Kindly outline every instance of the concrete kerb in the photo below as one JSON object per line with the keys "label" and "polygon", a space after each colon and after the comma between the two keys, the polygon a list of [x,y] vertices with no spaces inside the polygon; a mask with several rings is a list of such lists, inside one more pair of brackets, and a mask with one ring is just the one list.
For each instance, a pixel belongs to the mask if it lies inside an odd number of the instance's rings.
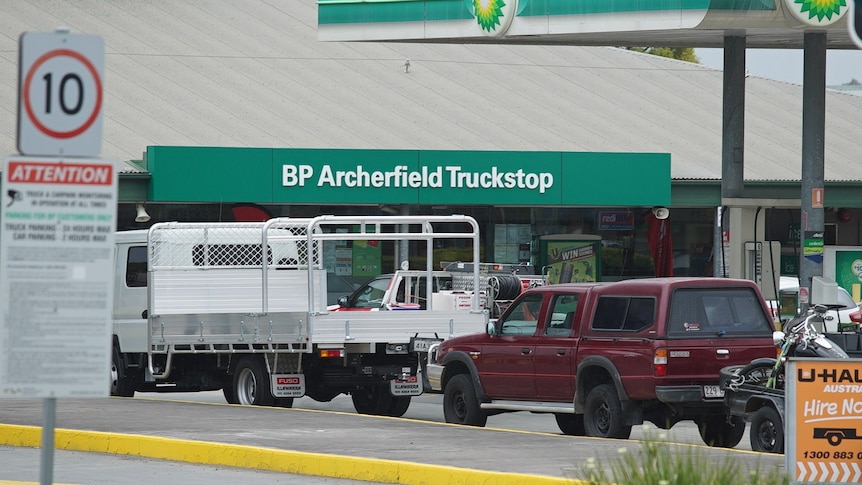
{"label": "concrete kerb", "polygon": [[[500,485],[571,485],[583,482],[567,478],[488,471],[386,460],[272,449],[268,448],[136,435],[62,429],[55,429],[55,449],[73,451],[108,453],[201,464],[227,466],[304,475],[408,485],[425,485],[445,483],[455,485],[491,484]],[[41,427],[0,424],[0,445],[31,447],[41,447]]]}

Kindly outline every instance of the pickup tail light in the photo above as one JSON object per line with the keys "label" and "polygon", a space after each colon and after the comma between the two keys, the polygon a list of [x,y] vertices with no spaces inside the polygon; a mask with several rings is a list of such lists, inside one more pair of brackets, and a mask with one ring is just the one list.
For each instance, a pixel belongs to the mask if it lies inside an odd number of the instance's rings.
{"label": "pickup tail light", "polygon": [[653,362],[654,376],[659,377],[667,377],[668,348],[659,348],[655,350]]}
{"label": "pickup tail light", "polygon": [[857,311],[856,312],[852,312],[849,316],[851,321],[855,323],[862,323],[862,311]]}

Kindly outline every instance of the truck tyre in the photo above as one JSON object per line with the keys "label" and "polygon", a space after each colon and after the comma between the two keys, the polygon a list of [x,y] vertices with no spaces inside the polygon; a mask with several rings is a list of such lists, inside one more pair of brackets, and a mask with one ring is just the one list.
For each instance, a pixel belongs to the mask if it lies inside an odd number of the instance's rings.
{"label": "truck tyre", "polygon": [[705,416],[695,420],[699,430],[700,435],[704,443],[712,447],[734,448],[741,440],[745,430],[745,422],[743,418],[736,416],[729,417],[725,416]]}
{"label": "truck tyre", "polygon": [[465,374],[459,374],[452,377],[445,386],[444,395],[444,418],[447,423],[484,427],[487,421],[487,414],[481,410],[476,394],[469,375]]}
{"label": "truck tyre", "polygon": [[356,412],[360,414],[377,415],[388,415],[389,409],[392,402],[392,397],[387,388],[380,386],[364,386],[350,393]]}
{"label": "truck tyre", "polygon": [[592,389],[587,396],[585,406],[584,422],[586,434],[594,437],[628,439],[631,433],[631,425],[624,425],[624,417],[622,411],[622,406],[614,386],[610,384],[602,384]]}
{"label": "truck tyre", "polygon": [[262,357],[258,356],[245,356],[238,361],[233,378],[233,387],[237,404],[252,405],[269,406],[274,403],[274,398],[271,393],[269,376]]}
{"label": "truck tyre", "polygon": [[135,393],[133,379],[126,375],[126,371],[124,363],[116,346],[113,346],[112,355],[110,376],[111,380],[110,391],[110,396],[129,397],[133,397]]}
{"label": "truck tyre", "polygon": [[750,430],[750,441],[752,450],[761,452],[782,454],[784,451],[784,437],[783,424],[780,416],[776,410],[769,405],[765,405],[756,411],[751,419]]}
{"label": "truck tyre", "polygon": [[586,433],[583,414],[573,414],[555,413],[556,423],[563,434],[577,436],[584,436]]}
{"label": "truck tyre", "polygon": [[273,405],[277,407],[288,408],[292,408],[294,403],[294,398],[290,397],[292,398],[274,398],[274,402]]}
{"label": "truck tyre", "polygon": [[231,384],[230,386],[226,386],[222,389],[225,399],[228,404],[239,404],[234,387]]}
{"label": "truck tyre", "polygon": [[393,396],[387,413],[386,414],[387,416],[396,417],[401,417],[405,414],[408,409],[410,405],[411,400],[411,396]]}

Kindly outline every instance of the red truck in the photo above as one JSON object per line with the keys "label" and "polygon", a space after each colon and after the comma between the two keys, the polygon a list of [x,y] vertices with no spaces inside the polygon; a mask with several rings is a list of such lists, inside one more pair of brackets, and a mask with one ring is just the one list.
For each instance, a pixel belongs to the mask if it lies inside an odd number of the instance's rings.
{"label": "red truck", "polygon": [[522,411],[554,414],[561,431],[566,434],[628,439],[633,426],[648,421],[665,430],[682,420],[694,420],[705,443],[712,446],[734,447],[743,437],[745,421],[728,413],[719,384],[719,370],[728,365],[747,363],[759,357],[774,357],[773,324],[767,304],[753,281],[721,278],[648,278],[623,281],[550,285],[527,290],[497,319],[490,322],[485,333],[453,337],[431,348],[426,372],[432,391],[444,393],[444,415],[447,422],[484,427],[489,416],[505,412]]}

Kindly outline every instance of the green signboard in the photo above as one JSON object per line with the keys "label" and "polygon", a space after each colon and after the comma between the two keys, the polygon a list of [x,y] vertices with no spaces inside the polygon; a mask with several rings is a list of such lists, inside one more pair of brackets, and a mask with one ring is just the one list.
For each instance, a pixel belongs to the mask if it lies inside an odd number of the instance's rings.
{"label": "green signboard", "polygon": [[388,150],[229,148],[206,147],[148,147],[146,156],[147,168],[152,175],[148,200],[170,202],[238,202],[316,204],[442,204],[580,206],[649,206],[670,204],[670,155],[654,153],[618,153]]}

